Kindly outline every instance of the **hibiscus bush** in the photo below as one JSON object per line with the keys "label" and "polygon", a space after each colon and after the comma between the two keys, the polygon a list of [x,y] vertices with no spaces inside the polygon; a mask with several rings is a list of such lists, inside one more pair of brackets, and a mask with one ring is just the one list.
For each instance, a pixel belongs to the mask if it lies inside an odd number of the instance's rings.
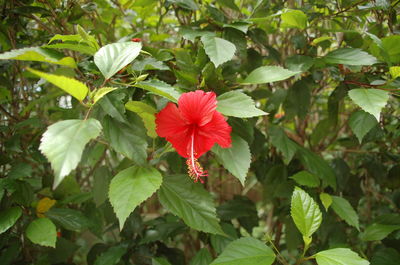
{"label": "hibiscus bush", "polygon": [[244,265],[299,264],[338,265],[400,265],[400,88],[400,0],[359,1],[191,0],[13,0],[2,1],[0,29],[0,136],[0,264],[27,264]]}

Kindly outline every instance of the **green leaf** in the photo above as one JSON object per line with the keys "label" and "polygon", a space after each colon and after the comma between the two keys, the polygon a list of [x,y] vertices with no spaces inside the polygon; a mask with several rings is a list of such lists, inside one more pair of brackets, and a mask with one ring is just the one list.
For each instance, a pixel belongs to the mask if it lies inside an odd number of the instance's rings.
{"label": "green leaf", "polygon": [[87,86],[79,81],[69,77],[51,74],[46,73],[29,68],[27,68],[27,70],[51,83],[60,88],[80,101],[82,101],[86,96],[89,90]]}
{"label": "green leaf", "polygon": [[356,65],[371,65],[377,63],[377,61],[375,57],[365,52],[360,49],[348,48],[340,48],[329,53],[324,57],[323,58],[324,62],[328,63],[329,64],[335,64]]}
{"label": "green leaf", "polygon": [[195,183],[186,175],[175,175],[164,178],[163,183],[158,193],[159,200],[164,207],[174,214],[182,218],[186,225],[190,226],[194,229],[208,233],[225,235],[218,222],[216,211],[211,194],[203,188],[201,184]]}
{"label": "green leaf", "polygon": [[235,117],[246,118],[264,115],[268,114],[263,111],[256,108],[254,101],[250,97],[243,93],[238,91],[230,91],[218,96],[217,100],[218,102],[217,107],[217,111],[218,111],[227,116],[231,116]]}
{"label": "green leaf", "polygon": [[392,79],[397,79],[395,78],[400,77],[400,66],[392,66],[394,67],[390,67],[389,70],[390,73],[392,77]]}
{"label": "green leaf", "polygon": [[127,251],[127,247],[123,245],[117,245],[119,246],[115,246],[111,247],[104,252],[96,258],[94,265],[114,265],[118,263],[122,257]]}
{"label": "green leaf", "polygon": [[57,224],[68,230],[73,231],[79,232],[83,231],[89,227],[90,226],[90,222],[88,218],[81,213],[80,211],[72,209],[66,208],[53,208],[51,209],[45,213],[45,215]]}
{"label": "green leaf", "polygon": [[154,193],[160,186],[162,182],[162,176],[156,169],[133,166],[120,172],[112,179],[109,189],[109,198],[120,224],[120,229],[121,231],[127,218],[133,210]]}
{"label": "green leaf", "polygon": [[297,144],[288,138],[284,131],[281,127],[273,125],[271,125],[268,130],[268,134],[270,138],[272,145],[278,149],[284,156],[286,159],[285,163],[289,163],[297,151]]}
{"label": "green leaf", "polygon": [[320,199],[326,211],[328,211],[328,210],[331,205],[333,201],[331,196],[329,194],[325,193],[321,192],[323,193],[320,193]]}
{"label": "green leaf", "polygon": [[95,93],[93,97],[93,104],[94,104],[99,100],[105,96],[107,94],[119,88],[115,87],[103,87],[99,89],[95,92]]}
{"label": "green leaf", "polygon": [[158,257],[156,258],[152,258],[152,265],[171,265],[168,261],[168,260],[162,257]]}
{"label": "green leaf", "polygon": [[294,180],[300,185],[306,186],[312,188],[317,187],[320,185],[320,181],[318,177],[306,171],[301,171],[292,176],[290,178]]}
{"label": "green leaf", "polygon": [[294,28],[305,29],[307,25],[307,17],[305,13],[299,10],[289,10],[284,13],[281,14],[282,25],[283,27]]}
{"label": "green leaf", "polygon": [[381,240],[385,238],[391,233],[396,230],[400,230],[400,225],[390,225],[380,224],[374,223],[366,228],[366,229],[360,236],[362,240],[367,241],[374,241]]}
{"label": "green leaf", "polygon": [[356,253],[346,248],[334,248],[336,249],[331,249],[319,252],[315,255],[316,260],[318,264],[319,265],[369,265],[369,262],[367,260],[363,259]]}
{"label": "green leaf", "polygon": [[323,182],[324,187],[328,185],[335,189],[336,189],[336,177],[335,173],[328,163],[321,157],[307,149],[302,147],[298,147],[299,158],[306,169],[311,173],[319,177]]}
{"label": "green leaf", "polygon": [[102,127],[98,120],[92,119],[86,120],[66,120],[58,122],[48,127],[41,139],[41,143],[39,147],[41,151],[47,158],[50,162],[52,167],[55,172],[55,177],[53,186],[54,190],[64,178],[66,176],[77,166],[80,161],[85,145],[92,139],[96,138],[100,133]]}
{"label": "green leaf", "polygon": [[147,154],[146,150],[148,145],[145,137],[144,128],[143,130],[138,126],[132,123],[128,125],[129,124],[122,123],[110,117],[106,117],[103,119],[104,133],[105,137],[109,142],[112,148],[123,155],[132,160],[137,164],[142,165],[146,165]]}
{"label": "green leaf", "polygon": [[110,178],[110,173],[109,168],[108,170],[106,166],[102,166],[95,169],[93,179],[93,187],[92,191],[93,195],[93,199],[96,204],[97,207],[101,205],[106,201],[107,197],[107,193],[111,177]]}
{"label": "green leaf", "polygon": [[157,134],[155,130],[156,126],[155,121],[155,115],[157,111],[156,109],[149,105],[139,101],[130,101],[125,104],[125,108],[131,111],[136,113],[139,117],[140,116],[147,130],[147,133],[149,137],[156,138]]}
{"label": "green leaf", "polygon": [[0,234],[3,233],[13,226],[20,217],[22,213],[22,211],[20,207],[11,207],[13,208],[9,208],[1,212],[0,217]]}
{"label": "green leaf", "polygon": [[294,55],[286,59],[285,63],[288,69],[288,70],[296,72],[297,71],[305,72],[306,71],[313,66],[314,62],[314,60],[312,57],[303,55]]}
{"label": "green leaf", "polygon": [[77,66],[73,58],[69,57],[60,58],[57,53],[38,47],[32,47],[30,48],[26,48],[14,50],[0,54],[0,60],[8,60],[12,59],[15,60],[30,61],[34,61],[45,62],[54,64],[61,65],[73,68],[76,68]]}
{"label": "green leaf", "polygon": [[206,35],[201,37],[201,40],[204,46],[204,49],[206,53],[215,66],[216,67],[232,59],[234,55],[236,50],[236,46],[232,43],[224,39],[212,36]]}
{"label": "green leaf", "polygon": [[331,196],[332,198],[332,204],[331,206],[338,216],[344,220],[348,225],[355,227],[358,231],[359,229],[359,220],[358,216],[356,212],[351,205],[347,200],[341,197],[335,196]]}
{"label": "green leaf", "polygon": [[223,148],[218,145],[216,145],[211,149],[221,161],[223,166],[238,179],[244,187],[244,185],[247,174],[251,161],[251,155],[249,147],[247,142],[240,137],[234,134],[231,135],[232,141],[232,147],[228,148]]}
{"label": "green leaf", "polygon": [[152,80],[148,81],[143,81],[135,85],[135,86],[148,91],[154,94],[161,96],[170,100],[176,103],[177,103],[178,100],[180,96],[180,94],[175,88],[164,82],[157,80]]}
{"label": "green leaf", "polygon": [[34,243],[39,245],[51,247],[55,248],[56,241],[57,237],[56,226],[47,218],[38,218],[40,219],[36,219],[29,224],[26,230],[26,236]]}
{"label": "green leaf", "polygon": [[373,255],[371,262],[372,265],[398,265],[398,261],[400,260],[400,253],[394,249],[392,248],[379,248]]}
{"label": "green leaf", "polygon": [[107,80],[124,67],[133,61],[139,54],[142,48],[141,42],[122,42],[120,43],[115,43],[107,45],[101,48],[94,56],[94,61],[96,65],[105,78]]}
{"label": "green leaf", "polygon": [[352,114],[349,120],[349,125],[353,132],[357,137],[360,143],[361,143],[363,138],[371,129],[375,127],[378,123],[375,117],[374,116],[366,112],[362,111],[357,111]]}
{"label": "green leaf", "polygon": [[93,55],[96,53],[96,49],[87,45],[76,43],[59,43],[55,44],[51,44],[43,46],[44,48],[59,49],[67,49],[79,52],[85,54],[89,55]]}
{"label": "green leaf", "polygon": [[199,250],[190,262],[190,265],[209,265],[212,261],[213,259],[210,253],[207,248],[203,248]]}
{"label": "green leaf", "polygon": [[319,208],[317,203],[304,191],[300,188],[296,187],[293,193],[291,201],[291,215],[293,219],[296,226],[304,237],[310,237],[319,227],[321,223],[322,219],[322,214]]}
{"label": "green leaf", "polygon": [[273,251],[267,246],[262,242],[254,238],[246,237],[235,240],[230,243],[224,250],[210,265],[267,265],[271,265],[275,260],[275,255]]}
{"label": "green leaf", "polygon": [[297,74],[302,73],[298,71],[291,71],[287,69],[283,68],[279,66],[262,66],[252,71],[242,83],[245,84],[259,84],[268,83],[285,80]]}
{"label": "green leaf", "polygon": [[365,111],[371,114],[375,117],[377,121],[379,121],[380,113],[382,108],[386,105],[389,98],[389,94],[387,91],[376,89],[367,89],[362,88],[358,89],[353,89],[348,92],[349,96],[352,100],[355,103],[359,106]]}

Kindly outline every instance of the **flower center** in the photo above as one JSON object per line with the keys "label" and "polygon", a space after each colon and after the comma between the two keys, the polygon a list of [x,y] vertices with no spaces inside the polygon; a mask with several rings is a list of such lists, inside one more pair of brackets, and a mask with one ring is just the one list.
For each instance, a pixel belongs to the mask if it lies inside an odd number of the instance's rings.
{"label": "flower center", "polygon": [[195,182],[200,181],[202,184],[205,181],[201,178],[209,175],[208,174],[207,171],[205,171],[195,157],[194,146],[194,129],[191,136],[191,141],[190,156],[187,160],[186,163],[188,167],[188,174],[194,181]]}

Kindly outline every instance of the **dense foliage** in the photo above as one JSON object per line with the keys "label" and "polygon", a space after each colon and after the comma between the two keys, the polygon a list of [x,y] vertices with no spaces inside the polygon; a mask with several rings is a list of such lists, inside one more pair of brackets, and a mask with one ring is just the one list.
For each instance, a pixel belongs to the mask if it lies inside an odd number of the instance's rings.
{"label": "dense foliage", "polygon": [[[359,265],[395,265],[400,263],[400,124],[399,120],[400,70],[400,0],[353,1],[291,0],[287,1],[263,0],[3,0],[0,6],[0,111],[1,115],[0,194],[0,264],[50,264],[259,265],[280,264]],[[157,136],[156,115],[170,102],[177,103],[182,94],[195,90],[212,91],[217,95],[217,111],[226,117],[231,128],[232,147],[216,145],[197,160],[209,175],[196,183],[189,177],[186,162],[165,138]]]}

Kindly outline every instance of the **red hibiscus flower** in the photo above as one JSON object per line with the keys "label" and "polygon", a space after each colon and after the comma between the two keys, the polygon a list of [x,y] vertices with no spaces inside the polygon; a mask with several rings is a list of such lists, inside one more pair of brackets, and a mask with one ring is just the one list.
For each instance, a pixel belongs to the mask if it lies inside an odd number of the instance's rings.
{"label": "red hibiscus flower", "polygon": [[199,181],[203,183],[202,177],[209,175],[203,169],[197,160],[200,156],[211,149],[215,143],[219,144],[221,147],[226,148],[231,146],[231,128],[226,121],[223,115],[216,110],[217,102],[215,93],[197,90],[194,92],[183,93],[178,101],[178,107],[172,103],[168,103],[167,106],[156,115],[156,132],[161,137],[165,137],[173,146],[180,155],[187,158],[188,174],[195,182]]}

